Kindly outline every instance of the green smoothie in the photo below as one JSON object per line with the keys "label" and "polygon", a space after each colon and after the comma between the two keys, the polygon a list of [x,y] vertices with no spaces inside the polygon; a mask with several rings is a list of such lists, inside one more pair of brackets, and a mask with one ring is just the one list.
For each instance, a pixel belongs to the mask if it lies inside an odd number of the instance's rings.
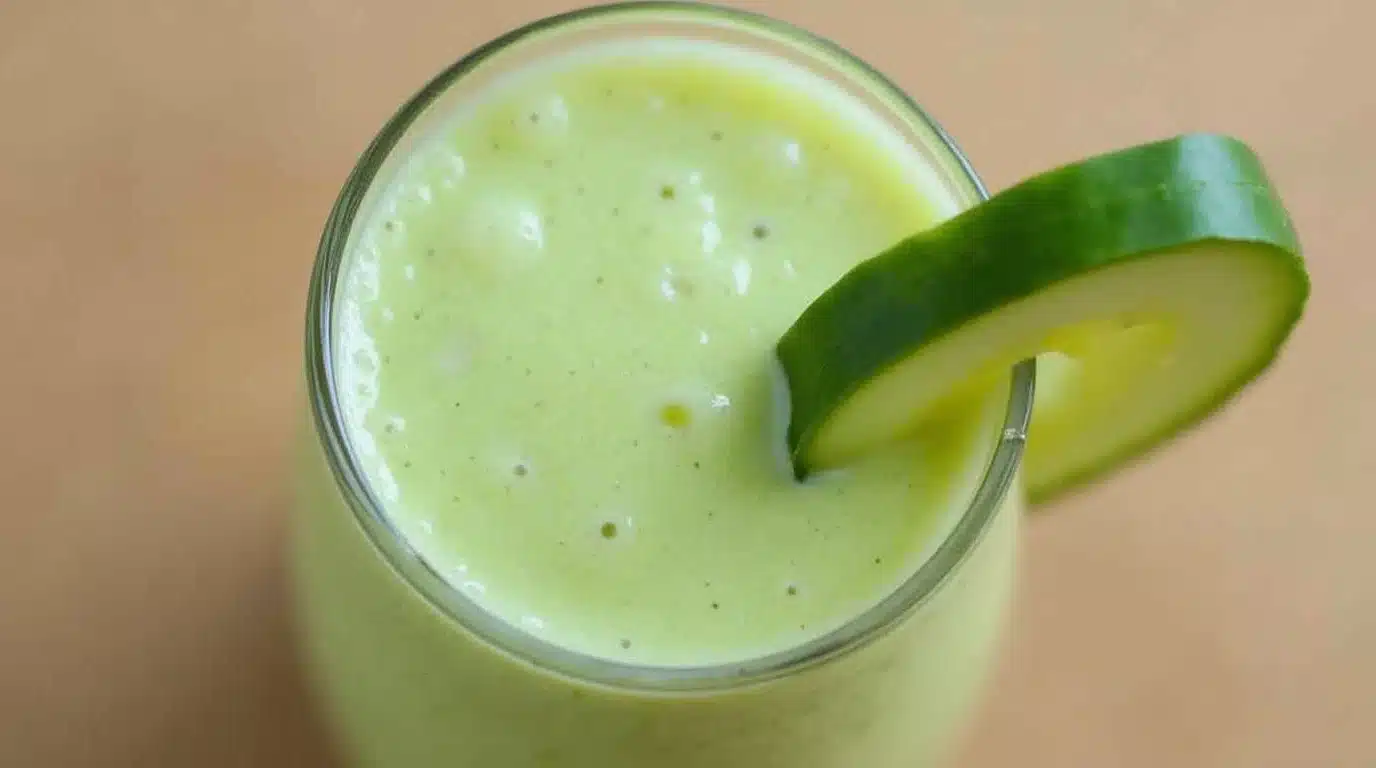
{"label": "green smoothie", "polygon": [[917,567],[967,504],[973,439],[969,431],[942,430],[816,483],[797,484],[780,461],[782,435],[770,347],[805,306],[853,264],[955,207],[917,158],[834,89],[760,55],[713,45],[656,43],[587,49],[517,73],[482,95],[414,157],[366,226],[340,307],[348,322],[338,340],[343,404],[371,481],[409,543],[455,586],[510,623],[578,652],[652,664],[705,664],[761,655],[834,628],[884,596]]}
{"label": "green smoothie", "polygon": [[[787,411],[772,346],[809,303],[858,261],[962,208],[926,158],[861,99],[781,58],[705,39],[588,44],[523,66],[485,85],[417,141],[359,213],[334,298],[333,378],[344,437],[388,524],[435,574],[502,624],[576,655],[647,668],[727,665],[793,649],[844,627],[900,588],[949,536],[971,503],[1002,421],[1005,395],[931,423],[900,445],[800,484],[783,456]],[[1011,499],[959,572],[895,631],[838,661],[750,686],[674,692],[572,679],[495,648],[423,600],[377,555],[313,457],[303,503],[300,563],[313,665],[348,742],[363,764],[382,766],[920,766],[942,747],[985,673],[1010,582],[1016,498]]]}

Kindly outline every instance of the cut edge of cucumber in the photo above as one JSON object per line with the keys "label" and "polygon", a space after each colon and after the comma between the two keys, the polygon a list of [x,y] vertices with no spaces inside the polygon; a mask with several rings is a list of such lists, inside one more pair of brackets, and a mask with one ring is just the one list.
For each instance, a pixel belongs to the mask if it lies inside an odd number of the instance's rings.
{"label": "cut edge of cucumber", "polygon": [[[825,468],[847,463],[869,447],[878,422],[889,421],[897,438],[913,424],[898,424],[891,408],[870,406],[866,403],[891,402],[896,393],[911,397],[919,387],[926,393],[925,401],[940,407],[946,394],[980,386],[954,371],[1002,371],[1028,353],[1044,351],[1036,346],[1040,329],[1034,326],[1023,339],[1004,346],[979,343],[986,339],[1004,340],[1016,334],[998,326],[1022,321],[1039,306],[1065,307],[1061,294],[1075,294],[1085,289],[1085,283],[1100,283],[1103,273],[1119,273],[1125,281],[1139,276],[1136,264],[1151,270],[1159,260],[1192,259],[1199,246],[1188,246],[1175,253],[1156,253],[1079,276],[1050,287],[1046,291],[1000,307],[933,339],[914,357],[897,360],[845,397],[809,438],[813,453],[794,456],[795,473],[799,466]],[[1195,337],[1194,358],[1204,357],[1219,340],[1251,340],[1245,345],[1257,354],[1212,356],[1217,377],[1211,376],[1196,387],[1183,386],[1198,379],[1179,377],[1158,380],[1152,392],[1135,389],[1119,405],[1137,409],[1162,399],[1153,395],[1169,391],[1180,410],[1173,416],[1162,418],[1150,429],[1138,418],[1137,435],[1113,446],[1109,440],[1096,440],[1091,449],[1079,448],[1081,454],[1100,446],[1106,449],[1098,459],[1081,461],[1081,468],[1052,472],[1056,479],[1048,483],[1030,482],[1027,489],[1029,502],[1040,503],[1089,481],[1138,454],[1145,455],[1218,410],[1272,365],[1303,311],[1310,285],[1305,274],[1292,268],[1289,259],[1268,259],[1268,269],[1241,270],[1252,278],[1244,286],[1281,297],[1275,302],[1276,313],[1259,314],[1251,324],[1234,317],[1239,329],[1219,323],[1217,334]],[[1037,469],[1038,423],[1034,420],[1028,429],[1027,475],[1035,476]],[[967,361],[964,366],[948,362],[960,349],[972,346],[988,353]],[[1239,258],[1246,264],[1257,262],[1254,249],[1227,243],[1219,249],[1228,261],[1239,257],[1226,255],[1241,247],[1247,252]],[[1075,449],[1047,445],[1058,459],[1075,458]],[[1219,297],[1215,292],[1202,289],[1193,296],[1201,303]],[[1223,282],[1235,277],[1239,270],[1225,270],[1214,282]],[[856,423],[856,408],[873,408]],[[1088,427],[1076,435],[1081,441],[1094,435]],[[913,377],[924,379],[926,386],[911,387]],[[925,373],[933,368],[950,372],[945,376]],[[1173,380],[1183,385],[1173,392],[1168,388]]]}
{"label": "cut edge of cucumber", "polygon": [[[1147,455],[1218,411],[1273,365],[1304,310],[1311,286],[1289,218],[1251,150],[1235,139],[1208,134],[1192,134],[1099,157],[1037,176],[982,204],[972,224],[957,216],[856,267],[814,302],[780,340],[776,353],[787,375],[790,400],[803,402],[803,414],[792,412],[787,444],[796,477],[844,463],[875,444],[900,438],[928,408],[1027,357],[1048,351],[1043,334],[1082,322],[1131,316],[1133,322],[1166,318],[1159,306],[1113,305],[1136,286],[1094,289],[1093,282],[1112,282],[1114,272],[1150,272],[1167,262],[1166,278],[1143,295],[1167,299],[1183,292],[1170,279],[1170,267],[1190,271],[1192,260],[1209,266],[1209,253],[1224,254],[1223,269],[1208,286],[1185,285],[1184,295],[1195,289],[1196,304],[1178,329],[1187,336],[1180,343],[1203,368],[1194,376],[1155,377],[1151,391],[1126,381],[1118,407],[1137,408],[1117,441],[1105,425],[1072,425],[1079,431],[1072,442],[1062,420],[1059,446],[1034,414],[1026,457],[1029,500],[1039,504]],[[1066,309],[1058,322],[1030,323],[1031,331],[986,335],[983,346],[968,339],[999,316],[1024,314],[1038,304]],[[1043,235],[1055,242],[1061,225],[1084,239],[1059,250],[1016,237]],[[1072,300],[1086,281],[1107,305],[1080,312]],[[992,234],[992,244],[1045,257],[1047,264],[1013,261],[981,241]],[[993,291],[971,282],[989,278],[978,269],[1006,268],[1033,276],[994,277]],[[960,344],[977,348],[970,356],[932,360],[932,351]],[[1087,211],[1074,208],[1074,192],[1107,190]],[[927,367],[922,377],[905,373],[915,360]],[[1249,310],[1251,286],[1266,306]],[[1238,274],[1256,279],[1239,293]],[[968,306],[944,306],[963,299],[962,288],[970,294]],[[858,401],[862,418],[850,427]],[[881,403],[864,414],[866,401]],[[1139,415],[1155,402],[1154,414]]]}
{"label": "cut edge of cucumber", "polygon": [[[1134,439],[1123,440],[1100,453],[1095,461],[1082,461],[1077,468],[1048,471],[1046,467],[1073,463],[1073,452],[1047,442],[1046,424],[1039,430],[1035,412],[1028,432],[1029,448],[1023,460],[1031,480],[1026,487],[1028,502],[1038,506],[1089,484],[1114,471],[1148,459],[1223,410],[1254,385],[1262,381],[1278,360],[1303,314],[1312,286],[1304,270],[1294,269],[1294,259],[1274,259],[1278,268],[1270,275],[1276,298],[1269,321],[1255,324],[1258,331],[1249,347],[1255,354],[1237,356],[1231,366],[1221,367],[1222,377],[1207,385],[1201,382],[1195,390],[1199,395],[1181,401],[1171,417],[1163,418],[1155,430],[1144,430]],[[1153,402],[1157,392],[1150,389],[1138,397],[1124,400],[1123,407],[1146,406]],[[1209,347],[1208,343],[1200,345],[1201,352]],[[1040,481],[1044,477],[1054,478],[1048,482]]]}

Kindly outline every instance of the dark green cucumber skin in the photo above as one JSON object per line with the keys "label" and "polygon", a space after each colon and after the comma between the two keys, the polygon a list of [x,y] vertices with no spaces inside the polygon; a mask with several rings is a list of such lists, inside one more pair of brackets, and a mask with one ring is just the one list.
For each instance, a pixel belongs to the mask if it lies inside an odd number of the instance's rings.
{"label": "dark green cucumber skin", "polygon": [[[810,473],[808,449],[820,426],[858,387],[904,359],[916,347],[956,330],[964,323],[1063,280],[1171,248],[1214,241],[1254,243],[1294,274],[1295,293],[1273,333],[1277,352],[1301,316],[1310,289],[1297,234],[1257,155],[1245,143],[1225,135],[1194,133],[1106,154],[1036,175],[856,266],[810,305],[777,343],[777,356],[786,374],[791,410],[786,442],[798,478]],[[1204,403],[1112,457],[1028,498],[1036,504],[1092,479],[1129,456],[1143,453],[1210,415],[1274,362],[1275,353],[1258,359],[1212,401]]]}

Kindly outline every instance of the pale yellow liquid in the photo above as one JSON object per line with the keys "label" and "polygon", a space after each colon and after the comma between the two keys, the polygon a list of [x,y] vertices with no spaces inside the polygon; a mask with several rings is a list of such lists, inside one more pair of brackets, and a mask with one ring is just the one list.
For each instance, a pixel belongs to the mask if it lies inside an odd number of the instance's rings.
{"label": "pale yellow liquid", "polygon": [[848,107],[840,97],[761,56],[664,43],[589,51],[511,77],[418,154],[368,226],[345,300],[343,396],[374,483],[410,542],[458,587],[512,623],[578,651],[650,663],[708,663],[775,651],[837,626],[886,594],[912,572],[966,504],[972,447],[970,435],[942,431],[809,485],[796,484],[783,467],[771,362],[773,343],[809,302],[854,263],[933,221],[942,203],[925,196],[918,160],[887,151],[878,127],[837,116]]}

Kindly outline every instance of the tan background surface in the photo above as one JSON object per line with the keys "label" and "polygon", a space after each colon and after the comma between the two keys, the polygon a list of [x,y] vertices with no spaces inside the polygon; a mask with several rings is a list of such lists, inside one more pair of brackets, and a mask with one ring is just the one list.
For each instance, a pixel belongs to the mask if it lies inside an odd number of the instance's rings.
{"label": "tan background surface", "polygon": [[[351,161],[392,107],[443,64],[502,29],[567,5],[556,0],[376,2],[0,2],[0,492],[0,766],[332,766],[298,680],[282,587],[286,444],[296,405],[303,296],[318,229]],[[972,0],[968,3],[860,0],[852,4],[778,0],[748,4],[832,35],[890,73],[952,129],[994,188],[1073,156],[1192,128],[1238,132],[1261,149],[1290,203],[1307,246],[1315,285],[1310,312],[1282,365],[1229,413],[1167,455],[1073,501],[1029,527],[1021,603],[1007,664],[960,766],[1376,766],[1376,509],[1362,476],[1376,469],[1376,264],[1372,189],[1376,187],[1376,61],[1371,35],[1376,5],[1353,2]]]}

